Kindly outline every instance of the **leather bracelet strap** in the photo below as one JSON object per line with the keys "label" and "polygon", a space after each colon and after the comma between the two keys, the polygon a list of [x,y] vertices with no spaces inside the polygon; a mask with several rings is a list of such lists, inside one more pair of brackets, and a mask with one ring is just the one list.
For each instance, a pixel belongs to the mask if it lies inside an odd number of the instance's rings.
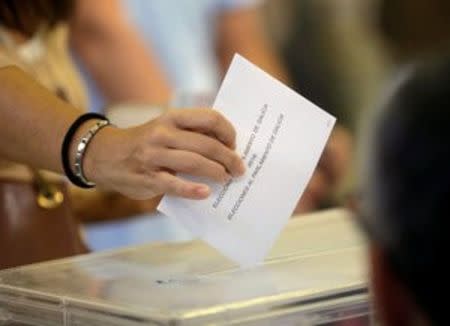
{"label": "leather bracelet strap", "polygon": [[70,127],[65,136],[63,142],[61,150],[61,156],[63,168],[66,175],[70,182],[75,185],[81,188],[91,188],[95,187],[91,184],[86,183],[77,176],[72,170],[70,164],[70,149],[73,138],[75,134],[82,124],[88,121],[97,119],[110,122],[106,117],[100,114],[94,113],[86,113],[77,118]]}

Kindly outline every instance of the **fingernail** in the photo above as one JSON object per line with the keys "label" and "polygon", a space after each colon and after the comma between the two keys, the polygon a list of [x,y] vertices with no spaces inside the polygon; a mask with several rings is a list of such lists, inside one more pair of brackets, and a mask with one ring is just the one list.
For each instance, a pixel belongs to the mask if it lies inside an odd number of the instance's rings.
{"label": "fingernail", "polygon": [[197,186],[195,189],[195,193],[200,196],[205,197],[209,196],[210,192],[210,188],[209,187],[205,185],[200,185],[202,186]]}

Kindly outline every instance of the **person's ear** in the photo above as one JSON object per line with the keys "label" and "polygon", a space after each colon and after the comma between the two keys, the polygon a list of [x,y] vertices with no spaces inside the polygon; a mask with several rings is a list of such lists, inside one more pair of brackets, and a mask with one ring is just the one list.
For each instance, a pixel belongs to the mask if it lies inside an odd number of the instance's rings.
{"label": "person's ear", "polygon": [[377,245],[372,245],[369,253],[372,283],[372,290],[375,306],[375,314],[380,321],[382,325],[395,326],[411,325],[412,320],[416,314],[412,301],[406,290],[400,281],[393,272],[382,250]]}

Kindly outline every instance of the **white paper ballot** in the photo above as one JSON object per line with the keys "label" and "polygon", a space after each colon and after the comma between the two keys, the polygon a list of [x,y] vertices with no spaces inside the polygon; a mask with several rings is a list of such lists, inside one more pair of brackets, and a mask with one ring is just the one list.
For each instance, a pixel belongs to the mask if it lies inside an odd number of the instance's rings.
{"label": "white paper ballot", "polygon": [[[183,199],[165,196],[157,209],[164,214],[175,218],[194,234],[243,267],[250,267],[261,262],[273,244],[290,217],[301,195],[307,186],[335,123],[336,119],[287,87],[239,55],[235,55],[218,94],[213,107],[224,115],[235,127],[237,134],[237,151],[244,161],[247,169],[245,175],[226,184],[206,183],[213,189],[210,198],[199,201]],[[192,180],[206,182],[197,178],[187,177]]]}

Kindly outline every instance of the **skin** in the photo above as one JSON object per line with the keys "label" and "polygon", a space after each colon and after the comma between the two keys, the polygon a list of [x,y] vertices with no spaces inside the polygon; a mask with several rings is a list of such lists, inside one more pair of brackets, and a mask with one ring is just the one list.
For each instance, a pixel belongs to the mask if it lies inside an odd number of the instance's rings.
{"label": "skin", "polygon": [[339,186],[341,180],[345,178],[351,164],[352,151],[353,145],[352,138],[348,130],[338,124],[333,131],[319,163],[302,197],[295,208],[294,214],[300,214],[312,211],[319,208],[324,198],[327,198],[332,190]]}
{"label": "skin", "polygon": [[[264,18],[260,9],[257,7],[240,10],[226,11],[219,17],[216,28],[217,34],[217,55],[221,64],[222,73],[225,73],[232,58],[236,52],[240,53],[285,84],[290,85],[288,74],[281,62],[280,58],[269,38],[264,25]],[[320,163],[313,176],[304,194],[295,209],[294,214],[306,213],[318,209],[325,198],[329,196],[347,173],[351,158],[352,148],[352,142],[350,132],[341,126],[337,126],[330,139]]]}
{"label": "skin", "polygon": [[245,9],[226,11],[220,15],[216,25],[217,39],[217,53],[223,74],[225,73],[235,53],[237,52],[248,58],[257,65],[286,84],[290,83],[287,72],[282,64],[279,56],[269,38],[264,25],[264,18],[260,9],[258,7]]}
{"label": "skin", "polygon": [[120,2],[111,0],[77,0],[74,15],[70,22],[70,43],[92,75],[105,97],[111,103],[132,101],[142,103],[160,104],[165,105],[170,99],[171,89],[157,61],[149,49],[145,45],[137,33],[125,18]]}
{"label": "skin", "polygon": [[[169,90],[166,79],[150,49],[145,49],[136,32],[124,16],[119,2],[110,0],[89,1],[85,0],[78,0],[77,9],[71,23],[71,43],[93,75],[103,92],[111,103],[129,101],[151,103],[167,103]],[[217,44],[216,53],[224,75],[235,52],[239,52],[256,64],[285,83],[289,84],[288,74],[281,63],[279,56],[267,35],[261,10],[257,6],[244,9],[223,11],[216,21],[216,36]],[[346,173],[351,153],[351,142],[348,131],[338,127],[339,130],[333,134],[320,165],[313,177],[305,193],[294,212],[296,214],[308,212],[317,209],[333,190]],[[112,71],[109,67],[116,67]]]}
{"label": "skin", "polygon": [[[84,163],[84,170],[86,177],[105,189],[119,192],[133,199],[147,199],[166,193],[187,198],[202,199],[209,195],[210,190],[206,185],[191,182],[176,176],[177,172],[200,176],[223,182],[232,176],[244,174],[244,165],[233,149],[235,144],[235,131],[229,122],[217,112],[209,109],[193,109],[166,113],[161,117],[146,124],[131,129],[121,129],[114,127],[103,128],[92,141],[86,152]],[[61,173],[63,172],[60,156],[62,142],[69,127],[82,112],[59,99],[30,78],[27,74],[15,67],[0,68],[0,79],[2,83],[0,90],[0,128],[2,136],[0,140],[0,156],[10,160]],[[77,142],[96,121],[87,121],[75,136],[70,150],[73,158]]]}

